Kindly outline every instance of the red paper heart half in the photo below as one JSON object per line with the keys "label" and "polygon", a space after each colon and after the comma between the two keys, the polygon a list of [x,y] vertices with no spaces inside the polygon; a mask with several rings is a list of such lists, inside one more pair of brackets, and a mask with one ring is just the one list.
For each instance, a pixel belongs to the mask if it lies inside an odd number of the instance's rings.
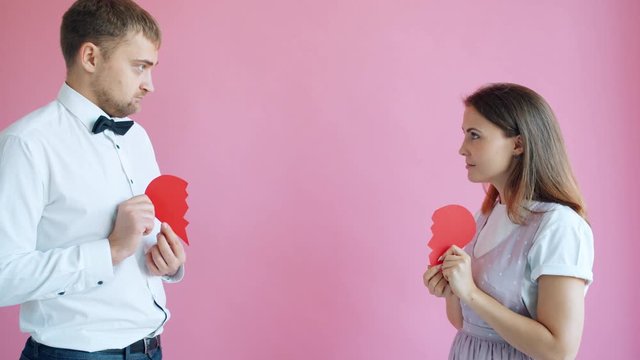
{"label": "red paper heart half", "polygon": [[189,246],[189,243],[186,231],[186,226],[190,223],[185,220],[184,216],[188,209],[186,198],[188,194],[186,190],[188,183],[184,180],[178,177],[171,175],[161,175],[153,180],[148,186],[145,193],[150,199],[154,206],[156,218],[162,222],[168,223],[176,234]]}
{"label": "red paper heart half", "polygon": [[432,266],[442,262],[437,260],[441,256],[453,245],[463,248],[473,239],[476,231],[476,226],[474,217],[467,209],[459,205],[447,205],[434,211],[432,217],[433,225],[431,226],[432,236],[427,245],[432,249],[429,259]]}

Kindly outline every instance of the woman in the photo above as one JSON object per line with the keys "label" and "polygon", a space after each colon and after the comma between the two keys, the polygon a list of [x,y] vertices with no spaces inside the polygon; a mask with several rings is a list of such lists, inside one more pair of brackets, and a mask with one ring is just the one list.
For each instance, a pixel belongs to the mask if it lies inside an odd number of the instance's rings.
{"label": "woman", "polygon": [[459,152],[465,158],[469,181],[488,184],[486,196],[476,220],[478,229],[475,238],[463,250],[453,245],[441,258],[443,264],[431,267],[424,273],[424,281],[431,294],[445,298],[448,320],[459,330],[451,348],[449,359],[560,359],[575,358],[580,344],[584,319],[584,295],[592,279],[593,239],[586,217],[584,204],[570,168],[560,131],[551,108],[541,96],[526,87],[513,84],[493,84],[480,89],[466,99],[462,128],[465,137]]}

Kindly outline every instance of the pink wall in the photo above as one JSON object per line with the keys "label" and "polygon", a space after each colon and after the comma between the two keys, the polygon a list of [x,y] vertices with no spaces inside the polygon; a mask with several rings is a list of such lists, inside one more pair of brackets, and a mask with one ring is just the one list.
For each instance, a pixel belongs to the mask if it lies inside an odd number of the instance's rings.
{"label": "pink wall", "polygon": [[[640,288],[635,275],[640,234],[638,177],[640,65],[640,4],[636,1],[451,1],[383,0],[379,1],[239,0],[163,2],[147,0],[141,2],[163,26],[164,42],[155,76],[156,93],[146,99],[137,118],[151,134],[162,169],[190,180],[190,240],[187,279],[166,289],[174,316],[165,330],[166,359],[199,358],[201,348],[209,346],[210,359],[444,359],[454,332],[445,319],[443,302],[428,296],[420,278],[426,263],[429,216],[434,209],[452,201],[476,209],[482,197],[481,187],[467,182],[459,149],[462,97],[488,81],[511,81],[525,84],[543,93],[558,113],[574,168],[588,202],[596,243],[595,282],[588,293],[586,322],[580,359],[625,359],[639,353]],[[63,80],[63,64],[57,43],[60,17],[72,1],[4,0],[0,3],[0,129],[53,98]],[[18,332],[17,308],[0,308],[0,358],[16,358],[26,336]]]}

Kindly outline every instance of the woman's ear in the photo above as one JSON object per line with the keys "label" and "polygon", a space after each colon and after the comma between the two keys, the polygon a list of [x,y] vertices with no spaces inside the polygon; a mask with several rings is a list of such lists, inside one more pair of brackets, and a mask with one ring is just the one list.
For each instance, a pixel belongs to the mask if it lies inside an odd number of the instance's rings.
{"label": "woman's ear", "polygon": [[519,156],[523,154],[524,150],[522,142],[522,137],[521,135],[517,135],[514,139],[514,146],[513,155],[515,156]]}

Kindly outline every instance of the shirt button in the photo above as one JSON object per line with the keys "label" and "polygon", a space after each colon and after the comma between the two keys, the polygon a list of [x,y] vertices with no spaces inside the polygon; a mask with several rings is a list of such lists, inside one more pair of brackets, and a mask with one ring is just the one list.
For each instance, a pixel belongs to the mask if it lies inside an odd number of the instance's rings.
{"label": "shirt button", "polygon": [[120,149],[120,146],[117,144],[115,145],[117,149]]}
{"label": "shirt button", "polygon": [[133,184],[133,180],[131,179],[130,178],[130,183]]}
{"label": "shirt button", "polygon": [[102,285],[103,283],[103,281],[98,281],[97,283],[98,285]]}
{"label": "shirt button", "polygon": [[63,291],[61,292],[59,292],[58,295],[63,295],[66,293]]}

